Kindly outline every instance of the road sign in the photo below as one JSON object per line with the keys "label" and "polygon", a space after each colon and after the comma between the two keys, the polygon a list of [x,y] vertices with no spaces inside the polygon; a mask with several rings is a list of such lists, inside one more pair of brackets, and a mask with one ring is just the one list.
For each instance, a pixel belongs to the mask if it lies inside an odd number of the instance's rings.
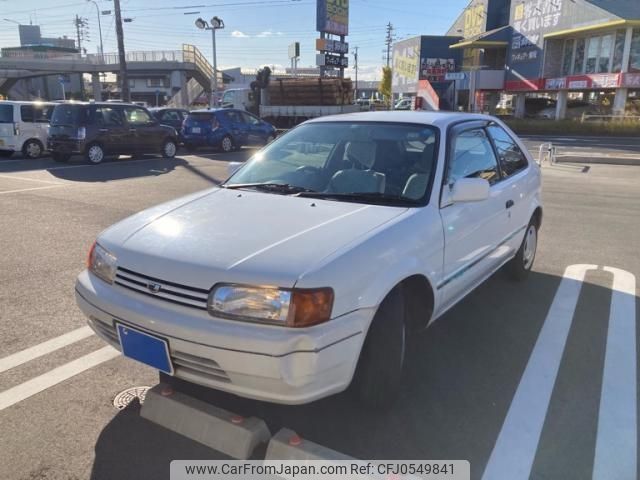
{"label": "road sign", "polygon": [[348,57],[342,57],[334,55],[328,54],[316,54],[316,64],[319,66],[328,66],[343,68],[348,68]]}
{"label": "road sign", "polygon": [[288,55],[290,59],[292,59],[300,57],[300,44],[299,42],[295,42],[291,44],[290,44],[288,48]]}
{"label": "road sign", "polygon": [[337,40],[333,40],[320,38],[321,39],[316,39],[316,50],[332,53],[344,54],[348,53],[348,49],[349,45],[345,42],[341,42]]}
{"label": "road sign", "polygon": [[445,80],[449,81],[454,80],[463,80],[467,77],[465,72],[450,72],[445,74]]}

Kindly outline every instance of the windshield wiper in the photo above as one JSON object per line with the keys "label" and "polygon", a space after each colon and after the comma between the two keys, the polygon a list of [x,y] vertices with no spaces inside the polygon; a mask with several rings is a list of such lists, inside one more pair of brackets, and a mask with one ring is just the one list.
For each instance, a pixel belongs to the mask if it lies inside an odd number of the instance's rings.
{"label": "windshield wiper", "polygon": [[303,197],[340,200],[345,201],[351,201],[367,203],[386,204],[391,204],[395,206],[414,206],[419,204],[419,201],[399,195],[390,194],[375,192],[357,192],[341,193],[319,192],[301,192],[296,196]]}
{"label": "windshield wiper", "polygon": [[313,190],[307,188],[289,184],[270,182],[263,182],[261,183],[251,183],[233,184],[229,185],[225,184],[221,185],[222,188],[233,189],[253,188],[254,189],[269,192],[283,194],[318,193]]}

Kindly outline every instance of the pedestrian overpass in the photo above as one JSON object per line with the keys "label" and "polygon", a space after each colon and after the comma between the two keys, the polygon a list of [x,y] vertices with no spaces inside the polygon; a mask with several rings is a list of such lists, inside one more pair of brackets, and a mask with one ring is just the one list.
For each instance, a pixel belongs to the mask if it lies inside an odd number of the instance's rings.
{"label": "pedestrian overpass", "polygon": [[[212,66],[195,46],[184,44],[181,50],[157,51],[132,51],[126,53],[127,72],[131,74],[138,72],[148,74],[168,74],[177,79],[176,85],[180,88],[169,103],[175,106],[188,106],[204,92],[211,92],[213,71]],[[6,94],[19,79],[49,75],[78,74],[91,74],[94,98],[99,101],[102,95],[99,73],[119,73],[119,57],[117,53],[80,55],[79,53],[49,58],[42,58],[36,53],[27,57],[9,56],[0,56],[0,94]]]}

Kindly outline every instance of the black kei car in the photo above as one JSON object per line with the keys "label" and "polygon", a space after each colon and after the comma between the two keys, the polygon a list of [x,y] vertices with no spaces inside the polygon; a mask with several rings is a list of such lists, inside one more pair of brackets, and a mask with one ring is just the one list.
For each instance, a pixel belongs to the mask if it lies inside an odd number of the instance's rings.
{"label": "black kei car", "polygon": [[189,114],[189,111],[185,109],[165,107],[157,107],[153,108],[149,108],[149,110],[156,119],[163,125],[167,125],[175,128],[179,135],[182,129],[183,123]]}
{"label": "black kei car", "polygon": [[173,158],[177,152],[178,134],[173,127],[160,124],[147,109],[133,104],[121,103],[61,103],[56,106],[51,118],[48,141],[48,147],[55,161],[66,162],[74,154],[83,155],[88,162],[94,164],[101,163],[107,155],[126,155],[159,154],[166,158]]}

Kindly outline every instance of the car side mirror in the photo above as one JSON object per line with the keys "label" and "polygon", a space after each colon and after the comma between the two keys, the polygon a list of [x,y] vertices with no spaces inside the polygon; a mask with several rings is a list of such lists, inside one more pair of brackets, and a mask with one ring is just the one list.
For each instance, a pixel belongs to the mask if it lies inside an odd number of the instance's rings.
{"label": "car side mirror", "polygon": [[490,185],[487,180],[480,178],[463,178],[457,180],[453,185],[450,198],[453,203],[475,202],[485,200],[489,198],[490,189]]}
{"label": "car side mirror", "polygon": [[241,162],[229,162],[227,166],[227,171],[228,177],[230,177],[238,170],[242,167],[243,163]]}

